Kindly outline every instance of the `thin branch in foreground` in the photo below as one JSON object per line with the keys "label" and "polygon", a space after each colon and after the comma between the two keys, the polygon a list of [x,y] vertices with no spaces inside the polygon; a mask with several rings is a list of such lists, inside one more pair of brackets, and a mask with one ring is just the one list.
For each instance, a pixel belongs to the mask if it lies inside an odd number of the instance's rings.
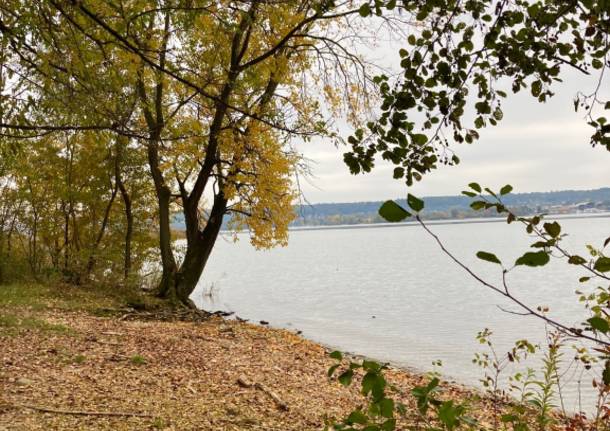
{"label": "thin branch in foreground", "polygon": [[474,279],[484,286],[496,292],[514,303],[524,310],[523,315],[530,315],[542,320],[554,327],[558,330],[566,334],[576,338],[585,339],[606,347],[610,347],[610,341],[605,341],[595,337],[588,335],[577,329],[563,324],[535,310],[514,296],[509,292],[486,281],[477,274],[448,250],[438,236],[430,230],[428,226],[424,223],[419,215],[414,216],[417,221],[424,229],[437,243],[443,252],[455,262],[459,266],[463,269]]}

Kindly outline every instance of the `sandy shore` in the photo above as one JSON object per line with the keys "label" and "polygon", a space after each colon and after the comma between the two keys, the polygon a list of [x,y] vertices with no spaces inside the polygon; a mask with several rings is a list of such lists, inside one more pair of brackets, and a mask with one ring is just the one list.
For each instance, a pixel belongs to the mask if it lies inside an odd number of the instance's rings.
{"label": "sandy shore", "polygon": [[[0,430],[279,430],[288,431],[321,430],[330,420],[343,418],[355,408],[363,405],[357,373],[353,386],[346,388],[326,375],[333,362],[327,348],[287,330],[270,328],[218,317],[188,316],[154,303],[147,304],[153,311],[122,313],[127,301],[124,293],[109,295],[107,290],[91,290],[41,285],[0,286]],[[495,403],[475,390],[443,381],[440,397],[467,402],[470,413],[489,429],[495,429],[505,406]],[[411,389],[429,383],[429,377],[411,370],[391,368],[385,376],[395,389],[391,396],[407,405],[407,412],[417,411]],[[415,414],[398,419],[397,430],[405,430],[415,422]],[[137,301],[153,301],[142,296]]]}
{"label": "sandy shore", "polygon": [[[46,322],[45,327],[21,329],[0,326],[0,384],[2,388],[0,403],[0,429],[21,430],[80,429],[136,430],[147,429],[188,430],[320,430],[328,417],[342,417],[362,401],[356,387],[346,389],[326,376],[327,369],[333,362],[328,356],[327,349],[292,333],[214,317],[204,322],[124,321],[110,317],[95,317],[85,312],[48,311],[36,312],[36,319]],[[390,370],[387,376],[404,395],[404,402],[412,405],[409,389],[426,381],[424,376],[400,370]],[[448,396],[464,397],[468,393],[454,385],[446,390]],[[268,393],[272,392],[286,405],[287,410]],[[240,379],[263,385],[244,386]],[[29,312],[23,311],[20,316],[27,320]]]}

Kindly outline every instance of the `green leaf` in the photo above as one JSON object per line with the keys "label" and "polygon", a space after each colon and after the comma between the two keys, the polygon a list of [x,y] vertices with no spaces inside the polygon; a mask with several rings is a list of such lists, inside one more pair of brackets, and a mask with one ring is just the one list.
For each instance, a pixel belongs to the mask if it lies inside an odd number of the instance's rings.
{"label": "green leaf", "polygon": [[362,368],[368,371],[379,371],[382,367],[379,362],[368,360],[363,360],[362,364]]}
{"label": "green leaf", "polygon": [[387,420],[381,425],[381,430],[384,431],[394,431],[396,428],[396,419],[392,418],[391,418]]}
{"label": "green leaf", "polygon": [[453,401],[452,400],[446,401],[442,403],[438,410],[438,417],[449,429],[453,429],[456,424],[458,415],[458,409],[453,405]]}
{"label": "green leaf", "polygon": [[428,141],[428,137],[424,134],[415,134],[411,135],[412,138],[414,143],[419,146],[421,146],[425,145]]}
{"label": "green leaf", "polygon": [[473,192],[467,191],[462,191],[462,194],[467,196],[469,197],[473,197],[477,196],[477,194]]}
{"label": "green leaf", "polygon": [[501,262],[497,257],[496,255],[484,251],[480,251],[476,253],[476,255],[479,259],[493,263],[501,264]]}
{"label": "green leaf", "polygon": [[473,182],[469,184],[469,187],[476,191],[476,192],[480,193],[482,192],[482,188],[481,187],[478,183],[474,182]]}
{"label": "green leaf", "polygon": [[371,391],[373,398],[378,399],[383,398],[386,385],[386,383],[385,378],[381,375],[377,375],[377,377],[373,383],[373,385]]}
{"label": "green leaf", "polygon": [[569,263],[575,265],[581,265],[586,263],[587,261],[582,257],[577,255],[573,255],[569,257],[568,262]]}
{"label": "green leaf", "polygon": [[365,424],[368,422],[368,418],[362,411],[358,410],[353,410],[349,415],[345,421],[349,424]]}
{"label": "green leaf", "polygon": [[362,380],[362,381],[361,385],[362,389],[361,391],[363,395],[367,395],[371,392],[377,381],[378,377],[376,373],[372,372],[367,372],[369,373],[366,373]]}
{"label": "green leaf", "polygon": [[512,186],[507,184],[508,185],[503,186],[500,191],[500,195],[505,195],[510,193],[513,189],[513,187]]}
{"label": "green leaf", "polygon": [[557,222],[553,222],[551,223],[544,223],[543,227],[544,227],[545,230],[551,237],[556,238],[560,235],[561,230],[561,226]]}
{"label": "green leaf", "polygon": [[329,368],[327,373],[328,375],[328,377],[332,377],[332,376],[336,370],[340,365],[341,364],[336,364],[330,367]]}
{"label": "green leaf", "polygon": [[599,317],[595,316],[587,320],[587,321],[591,326],[594,329],[605,334],[609,332],[610,330],[610,325],[606,319]]}
{"label": "green leaf", "polygon": [[531,88],[531,92],[534,97],[538,97],[540,94],[542,90],[542,82],[538,80],[533,82]]}
{"label": "green leaf", "polygon": [[548,247],[551,245],[549,241],[537,241],[530,246],[533,248],[543,248]]}
{"label": "green leaf", "polygon": [[533,267],[546,265],[550,259],[549,255],[543,251],[537,252],[527,252],[522,256],[516,260],[515,265],[523,265]]}
{"label": "green leaf", "polygon": [[371,13],[371,9],[369,4],[368,3],[364,3],[359,9],[359,13],[362,17],[366,17],[370,15]]}
{"label": "green leaf", "polygon": [[382,204],[382,205],[379,209],[379,215],[387,221],[390,222],[398,222],[402,221],[411,215],[411,214],[395,202],[391,200],[388,200]]}
{"label": "green leaf", "polygon": [[381,416],[385,417],[386,418],[391,418],[393,417],[394,409],[394,402],[393,400],[388,398],[383,398],[379,403],[380,410]]}
{"label": "green leaf", "polygon": [[353,370],[349,369],[345,371],[340,375],[339,374],[338,380],[342,385],[347,387],[351,384],[353,376]]}
{"label": "green leaf", "polygon": [[341,352],[339,351],[334,351],[329,354],[330,358],[334,359],[339,360],[339,361],[343,359],[343,356]]}
{"label": "green leaf", "polygon": [[424,208],[424,204],[423,200],[420,199],[411,194],[408,194],[407,198],[407,202],[410,208],[417,212],[419,212]]}
{"label": "green leaf", "polygon": [[610,360],[607,360],[605,364],[605,366],[604,370],[602,374],[602,378],[603,382],[606,386],[610,386]]}
{"label": "green leaf", "polygon": [[484,201],[475,201],[471,203],[470,206],[473,210],[480,210],[484,208],[485,208],[486,204]]}
{"label": "green leaf", "polygon": [[600,257],[595,263],[594,268],[595,270],[603,273],[608,272],[610,271],[610,258],[606,257]]}
{"label": "green leaf", "polygon": [[518,420],[519,418],[519,417],[513,414],[505,414],[501,416],[501,421],[504,423],[510,422],[514,422]]}

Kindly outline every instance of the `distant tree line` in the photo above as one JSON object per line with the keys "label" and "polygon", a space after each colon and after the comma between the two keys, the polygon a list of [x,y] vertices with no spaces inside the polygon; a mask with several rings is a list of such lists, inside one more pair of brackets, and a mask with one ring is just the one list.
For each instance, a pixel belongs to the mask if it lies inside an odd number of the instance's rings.
{"label": "distant tree line", "polygon": [[[506,196],[506,202],[510,205],[514,212],[520,215],[528,215],[541,212],[556,213],[570,213],[592,209],[600,211],[610,211],[610,188],[601,188],[594,190],[569,190],[549,192],[519,193]],[[332,203],[305,205],[295,207],[298,217],[293,223],[294,226],[380,223],[385,221],[378,213],[382,201],[370,201],[372,202]],[[451,219],[459,219],[477,217],[497,217],[497,213],[493,210],[483,211],[476,211],[470,207],[471,201],[467,196],[435,196],[425,198],[426,208],[421,216],[428,220]],[[398,199],[397,202],[406,205],[406,199]]]}

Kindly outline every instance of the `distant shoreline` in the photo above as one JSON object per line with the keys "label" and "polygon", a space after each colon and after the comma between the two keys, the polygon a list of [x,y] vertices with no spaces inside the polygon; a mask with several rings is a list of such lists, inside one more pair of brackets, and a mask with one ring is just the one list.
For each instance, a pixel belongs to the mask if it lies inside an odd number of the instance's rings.
{"label": "distant shoreline", "polygon": [[[610,186],[591,190],[567,190],[547,192],[512,193],[502,197],[503,204],[518,214],[546,213],[559,218],[604,217],[610,213]],[[294,210],[297,217],[288,229],[292,231],[315,229],[352,229],[372,227],[383,227],[385,222],[378,214],[379,207],[384,203],[380,201],[311,203],[295,205]],[[426,206],[424,215],[428,217],[429,224],[480,223],[495,222],[498,214],[490,209],[483,212],[473,210],[471,206],[472,199],[463,195],[452,196],[423,196]],[[184,215],[178,212],[173,215],[172,228],[178,231],[185,229]],[[403,197],[394,200],[406,208],[408,204]],[[222,230],[226,232],[230,216],[223,223]],[[409,221],[399,224],[393,224],[390,226],[403,226],[413,224]]]}
{"label": "distant shoreline", "polygon": [[[347,225],[330,225],[308,226],[300,226],[290,227],[289,231],[335,230],[357,229],[403,227],[408,226],[416,226],[420,223],[414,221],[409,222],[391,223],[367,223]],[[465,224],[488,223],[498,223],[506,221],[506,217],[491,217],[487,218],[475,218],[455,219],[433,220],[423,220],[429,225],[446,225]],[[546,219],[561,220],[595,218],[610,218],[610,212],[602,213],[591,213],[553,214],[548,214]]]}

